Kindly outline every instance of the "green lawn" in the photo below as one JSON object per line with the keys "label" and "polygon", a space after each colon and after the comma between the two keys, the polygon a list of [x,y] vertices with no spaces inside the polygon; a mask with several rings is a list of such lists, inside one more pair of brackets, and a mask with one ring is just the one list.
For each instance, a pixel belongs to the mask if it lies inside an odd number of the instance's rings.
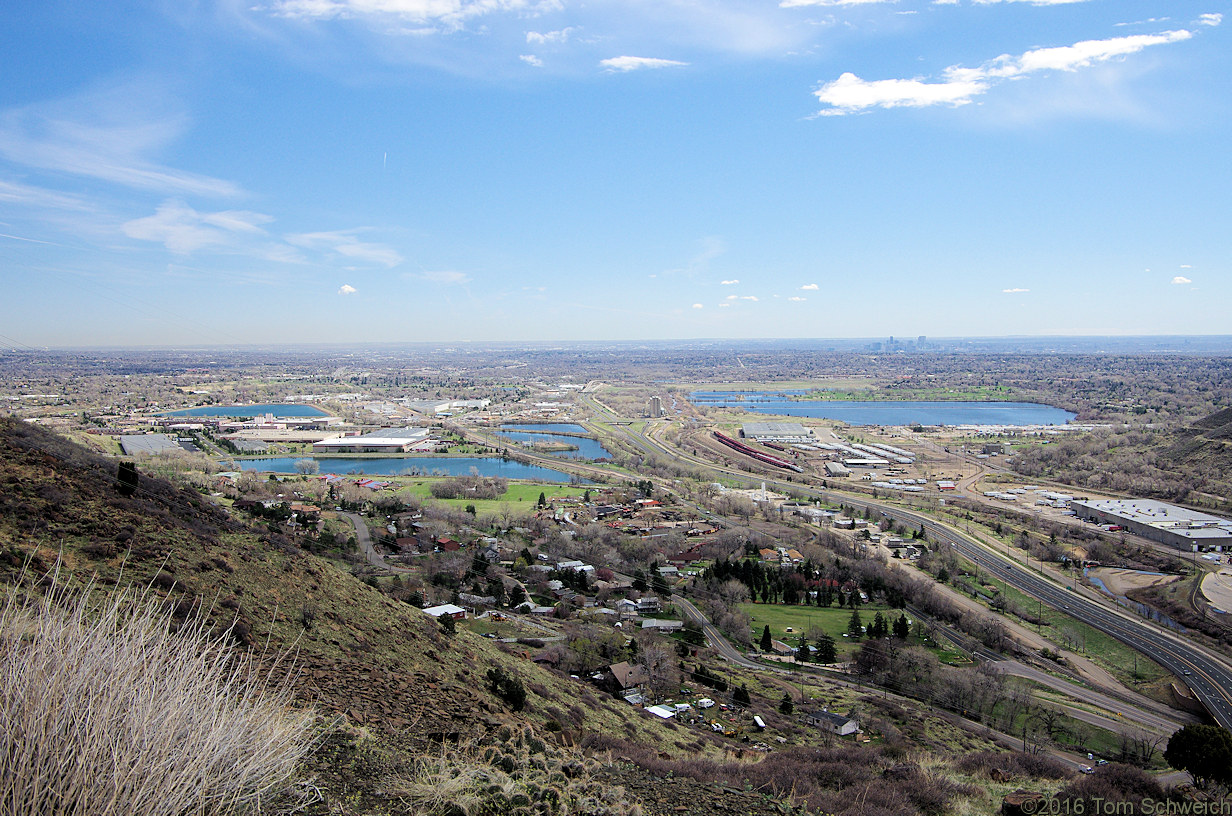
{"label": "green lawn", "polygon": [[435,499],[431,494],[431,485],[440,479],[423,477],[400,479],[401,491],[421,498],[442,502],[448,505],[462,509],[471,503],[475,506],[477,514],[497,514],[506,509],[515,514],[520,515],[534,512],[541,492],[548,499],[557,496],[583,497],[586,487],[561,484],[510,482],[505,493],[497,499]]}
{"label": "green lawn", "polygon": [[[845,637],[852,612],[851,608],[803,606],[746,603],[739,606],[752,618],[751,625],[754,643],[758,642],[765,627],[769,626],[773,638],[794,646],[798,645],[800,635],[807,634],[812,627],[821,628],[834,639],[840,661],[847,660],[863,641]],[[865,604],[858,607],[863,625],[870,626],[878,610],[892,623],[903,612],[880,604]],[[787,633],[789,626],[793,631]]]}

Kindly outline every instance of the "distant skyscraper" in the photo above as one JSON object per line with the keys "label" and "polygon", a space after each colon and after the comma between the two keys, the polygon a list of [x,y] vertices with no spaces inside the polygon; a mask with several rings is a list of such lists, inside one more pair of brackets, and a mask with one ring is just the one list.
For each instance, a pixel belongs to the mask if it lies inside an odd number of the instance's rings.
{"label": "distant skyscraper", "polygon": [[658,418],[664,416],[661,397],[657,396],[652,396],[650,399],[649,415],[653,418]]}

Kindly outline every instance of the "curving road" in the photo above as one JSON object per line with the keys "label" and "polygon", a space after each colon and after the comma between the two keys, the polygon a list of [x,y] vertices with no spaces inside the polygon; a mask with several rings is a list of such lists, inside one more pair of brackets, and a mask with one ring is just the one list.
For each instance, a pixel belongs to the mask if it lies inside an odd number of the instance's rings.
{"label": "curving road", "polygon": [[349,519],[354,526],[357,544],[361,552],[370,565],[380,568],[387,568],[384,559],[375,549],[372,542],[368,526],[363,517],[355,513],[346,512],[339,513]]}
{"label": "curving road", "polygon": [[643,450],[680,459],[747,483],[764,482],[775,489],[800,493],[874,513],[911,527],[923,526],[931,538],[949,545],[969,560],[1003,579],[1008,585],[1109,635],[1152,659],[1182,679],[1219,725],[1232,730],[1232,668],[1208,651],[1178,636],[1164,632],[1147,622],[1112,610],[1045,579],[927,516],[869,499],[815,488],[799,482],[787,482],[718,466],[669,446],[660,439],[624,428],[633,442]]}

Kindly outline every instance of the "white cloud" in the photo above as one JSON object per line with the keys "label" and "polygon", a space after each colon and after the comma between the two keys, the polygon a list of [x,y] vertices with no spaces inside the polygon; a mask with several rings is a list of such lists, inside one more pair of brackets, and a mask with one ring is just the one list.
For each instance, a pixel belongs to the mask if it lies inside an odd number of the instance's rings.
{"label": "white cloud", "polygon": [[1018,56],[1002,55],[976,68],[950,67],[944,71],[941,79],[932,81],[922,78],[866,81],[849,72],[844,73],[836,80],[823,85],[813,93],[825,106],[820,115],[842,115],[874,108],[919,107],[938,105],[958,106],[967,104],[999,82],[1045,71],[1071,72],[1139,52],[1151,46],[1176,42],[1191,38],[1193,33],[1185,29],[1149,35],[1136,35],[1100,40],[1083,41],[1067,46],[1033,49]]}
{"label": "white cloud", "polygon": [[266,235],[260,225],[271,222],[273,218],[264,214],[246,211],[228,211],[202,213],[178,201],[167,201],[158,207],[154,215],[128,221],[121,226],[122,232],[131,238],[162,243],[170,251],[177,254],[188,254],[204,248],[219,248],[236,249],[237,238]]}
{"label": "white cloud", "polygon": [[1179,266],[1182,269],[1192,269],[1192,265],[1187,264],[1183,264]]}
{"label": "white cloud", "polygon": [[353,294],[358,291],[356,288],[348,284],[345,284],[340,287],[337,294],[344,296]]}
{"label": "white cloud", "polygon": [[790,8],[820,6],[825,7],[866,5],[890,3],[898,2],[896,0],[782,0],[778,5],[782,8]]}
{"label": "white cloud", "polygon": [[760,299],[755,296],[750,295],[748,296],[742,296],[738,299],[756,302]]}
{"label": "white cloud", "polygon": [[1200,14],[1198,20],[1199,24],[1209,26],[1219,26],[1222,20],[1222,14],[1218,13],[1203,13],[1205,14]]}
{"label": "white cloud", "polygon": [[1171,283],[1174,285],[1178,285],[1191,284],[1192,282],[1189,278],[1182,276],[1176,276],[1172,278]]}
{"label": "white cloud", "polygon": [[643,69],[652,69],[682,66],[687,66],[689,63],[667,59],[627,56],[618,57],[601,60],[599,65],[609,72],[620,73]]}
{"label": "white cloud", "polygon": [[543,33],[531,31],[526,32],[526,40],[528,44],[537,45],[565,43],[568,40],[573,32],[577,30],[576,27],[567,27],[560,30],[547,32]]}
{"label": "white cloud", "polygon": [[721,303],[719,304],[719,308],[727,308],[731,306],[731,305],[732,304],[724,302],[726,303]]}
{"label": "white cloud", "polygon": [[404,258],[395,250],[382,244],[359,241],[355,234],[363,230],[345,230],[298,234],[287,236],[286,240],[293,245],[305,248],[332,252],[349,259],[382,265],[391,268],[401,263]]}
{"label": "white cloud", "polygon": [[739,284],[739,279],[734,279],[730,280],[724,280],[719,283],[725,286],[730,285],[734,285]]}
{"label": "white cloud", "polygon": [[695,303],[691,305],[693,309],[702,309],[704,308],[703,304],[699,303]]}
{"label": "white cloud", "polygon": [[797,296],[793,296],[787,299],[793,302],[802,302],[806,301],[806,298]]}
{"label": "white cloud", "polygon": [[739,296],[734,294],[726,296],[726,300],[731,301],[739,299]]}
{"label": "white cloud", "polygon": [[[532,15],[543,11],[560,9],[559,0],[274,0],[264,8],[275,16],[306,20],[360,19],[369,18],[395,20],[420,25],[437,25],[448,30],[460,29],[468,20],[498,13],[512,13]],[[406,33],[425,33],[423,29],[410,28]]]}
{"label": "white cloud", "polygon": [[465,273],[454,270],[433,270],[420,273],[422,278],[441,284],[462,285],[470,282],[470,277]]}
{"label": "white cloud", "polygon": [[800,289],[806,291],[815,291],[820,289],[818,284],[813,283],[811,284],[806,284],[801,286]]}
{"label": "white cloud", "polygon": [[1030,291],[1029,289],[1025,288],[1008,288],[1001,291],[1004,293],[1011,294],[1026,293]]}
{"label": "white cloud", "polygon": [[79,211],[90,209],[83,200],[76,196],[17,183],[0,180],[0,202],[5,202],[28,206],[54,209]]}
{"label": "white cloud", "polygon": [[129,187],[170,193],[212,196],[236,196],[242,191],[233,182],[163,166],[150,158],[180,137],[189,125],[185,117],[174,111],[175,106],[157,86],[119,85],[76,97],[7,110],[0,117],[0,156],[22,165],[106,181]]}
{"label": "white cloud", "polygon": [[541,59],[534,55],[519,55],[520,60],[534,67],[542,67],[543,63]]}
{"label": "white cloud", "polygon": [[1063,5],[1085,2],[1089,0],[973,0],[978,5],[985,5],[996,4],[1004,2],[1024,2],[1038,6]]}

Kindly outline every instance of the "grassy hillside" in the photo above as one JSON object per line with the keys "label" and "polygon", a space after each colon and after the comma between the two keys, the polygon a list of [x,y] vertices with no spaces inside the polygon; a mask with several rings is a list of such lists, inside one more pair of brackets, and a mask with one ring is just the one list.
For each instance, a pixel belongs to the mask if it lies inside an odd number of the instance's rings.
{"label": "grassy hillside", "polygon": [[[929,714],[818,684],[829,700],[862,707],[873,744],[836,743],[774,710],[789,685],[769,675],[735,675],[754,692],[754,708],[783,740],[765,754],[697,725],[659,721],[572,678],[537,667],[518,644],[501,644],[460,629],[452,636],[420,611],[390,598],[353,577],[343,565],[308,554],[283,535],[249,527],[198,493],[143,475],[131,497],[118,490],[117,463],[31,425],[0,418],[0,581],[45,573],[59,560],[70,585],[151,585],[175,620],[186,621],[200,608],[215,634],[266,659],[292,649],[296,655],[295,704],[318,711],[319,740],[290,795],[300,798],[302,813],[386,814],[575,813],[785,813],[797,806],[834,813],[903,814],[994,811],[1003,785],[989,787],[982,771],[960,765],[956,753],[988,750],[992,743]],[[1056,790],[1066,772],[990,760],[1013,785]],[[528,694],[522,711],[489,689],[488,672],[494,668],[517,680]]]}

